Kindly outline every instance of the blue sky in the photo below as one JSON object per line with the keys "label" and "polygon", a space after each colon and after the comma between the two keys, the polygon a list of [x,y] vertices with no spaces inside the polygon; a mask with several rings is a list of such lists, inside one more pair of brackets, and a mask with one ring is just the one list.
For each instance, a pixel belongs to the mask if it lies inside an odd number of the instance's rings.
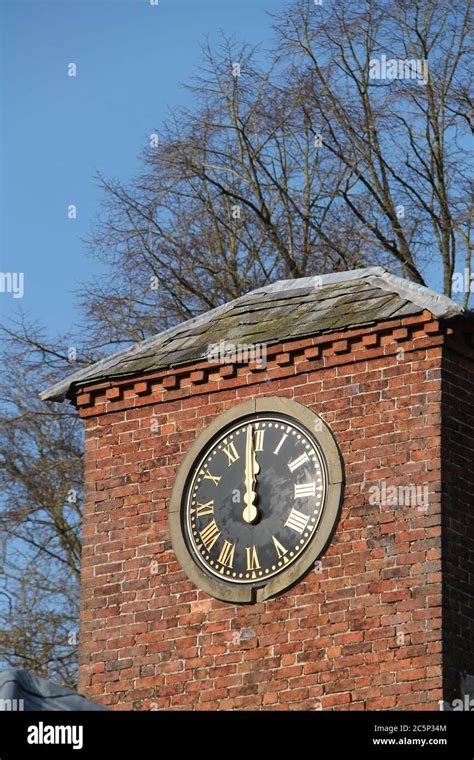
{"label": "blue sky", "polygon": [[[99,265],[88,257],[82,239],[89,233],[102,196],[94,180],[95,171],[124,180],[139,170],[138,154],[148,135],[158,128],[169,106],[189,103],[190,96],[180,85],[191,78],[200,60],[200,45],[206,36],[217,39],[220,30],[254,43],[270,41],[272,24],[266,12],[282,10],[289,0],[160,0],[156,7],[147,0],[0,0],[0,76],[1,84],[0,161],[0,272],[25,272],[25,291],[22,300],[5,293],[0,300],[2,318],[21,308],[46,325],[51,332],[67,330],[79,318],[73,292],[90,275],[100,272]],[[71,203],[77,206],[77,218],[69,221],[66,210]],[[77,67],[77,77],[69,77],[67,68],[72,61]]]}

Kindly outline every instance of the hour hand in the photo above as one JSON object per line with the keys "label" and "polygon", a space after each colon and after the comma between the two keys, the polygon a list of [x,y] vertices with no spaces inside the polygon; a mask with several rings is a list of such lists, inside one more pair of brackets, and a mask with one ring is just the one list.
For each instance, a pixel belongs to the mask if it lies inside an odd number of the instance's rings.
{"label": "hour hand", "polygon": [[243,517],[244,521],[250,524],[255,523],[259,516],[259,513],[255,503],[257,496],[255,489],[255,476],[258,472],[260,468],[255,460],[255,455],[253,445],[253,433],[252,426],[248,424],[247,431],[245,465],[245,486],[244,501],[246,506],[243,511]]}

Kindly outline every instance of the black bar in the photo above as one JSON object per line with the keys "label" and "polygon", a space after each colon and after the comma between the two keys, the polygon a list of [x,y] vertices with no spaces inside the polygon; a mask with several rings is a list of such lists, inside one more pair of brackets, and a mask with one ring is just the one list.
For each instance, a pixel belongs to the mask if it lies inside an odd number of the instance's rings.
{"label": "black bar", "polygon": [[[304,751],[305,757],[320,758],[329,751],[339,758],[344,751],[349,759],[355,756],[419,758],[449,758],[473,760],[473,715],[469,712],[335,712],[246,712],[137,712],[111,711],[107,712],[0,712],[0,760],[16,760],[21,757],[54,758],[93,758],[100,751],[105,760],[140,759],[145,752],[153,760],[185,751],[205,753],[215,757],[243,752],[245,757],[255,757],[257,748],[264,745],[266,759],[273,750],[280,759],[289,752],[297,758]],[[49,744],[50,739],[72,743]],[[43,740],[42,744],[28,743],[28,736],[31,741]]]}

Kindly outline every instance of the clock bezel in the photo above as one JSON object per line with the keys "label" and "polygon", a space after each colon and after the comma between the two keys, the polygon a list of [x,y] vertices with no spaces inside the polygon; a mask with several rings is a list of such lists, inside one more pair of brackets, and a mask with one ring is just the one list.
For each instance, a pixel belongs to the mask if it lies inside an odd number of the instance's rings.
{"label": "clock bezel", "polygon": [[[336,528],[342,502],[344,482],[343,460],[332,432],[322,418],[310,409],[295,401],[280,397],[267,397],[245,402],[218,416],[196,439],[187,453],[178,470],[169,503],[169,523],[172,545],[178,560],[189,579],[199,588],[217,599],[240,604],[254,603],[275,596],[291,586],[311,567],[326,549]],[[218,578],[207,572],[188,547],[184,533],[182,521],[182,510],[186,508],[187,485],[194,474],[194,468],[203,451],[222,430],[240,419],[259,413],[283,414],[293,419],[305,428],[317,441],[326,465],[327,483],[326,501],[316,530],[298,559],[279,573],[270,577],[266,583],[257,587],[220,582]]]}

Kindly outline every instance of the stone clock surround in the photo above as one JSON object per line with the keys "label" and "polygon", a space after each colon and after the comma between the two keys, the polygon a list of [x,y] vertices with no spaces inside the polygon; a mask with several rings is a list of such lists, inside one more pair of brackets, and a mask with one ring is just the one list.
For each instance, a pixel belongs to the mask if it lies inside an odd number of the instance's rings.
{"label": "stone clock surround", "polygon": [[[87,386],[75,399],[85,424],[85,502],[79,688],[88,696],[112,707],[144,709],[438,709],[440,699],[456,694],[459,668],[472,666],[462,644],[472,633],[472,621],[460,557],[468,537],[468,514],[457,484],[472,497],[474,487],[466,463],[466,449],[472,446],[472,350],[447,326],[427,313],[269,347],[267,367],[199,364]],[[197,436],[222,413],[248,400],[252,402],[270,396],[293,399],[321,415],[336,437],[344,459],[347,482],[340,521],[320,566],[278,597],[245,607],[211,598],[188,579],[176,559],[169,532],[170,497],[178,468]],[[369,487],[385,478],[391,482],[428,484],[430,499],[427,511],[394,507],[380,508],[369,503]],[[442,541],[449,541],[443,560]]]}
{"label": "stone clock surround", "polygon": [[[173,547],[183,569],[198,587],[214,597],[228,602],[245,603],[256,601],[263,601],[283,591],[297,581],[314,563],[326,547],[334,531],[340,509],[343,487],[343,465],[340,453],[329,428],[323,420],[302,405],[281,397],[265,397],[239,404],[215,419],[202,433],[190,448],[185,456],[176,476],[169,504],[169,515],[170,533]],[[190,555],[185,543],[181,526],[181,514],[183,493],[190,468],[204,446],[219,430],[243,416],[261,412],[272,412],[286,414],[299,422],[310,431],[314,429],[315,418],[320,421],[320,428],[317,435],[317,439],[323,450],[327,466],[327,499],[321,521],[312,540],[300,558],[285,571],[261,588],[255,589],[248,587],[231,587],[215,580],[198,568]]]}

